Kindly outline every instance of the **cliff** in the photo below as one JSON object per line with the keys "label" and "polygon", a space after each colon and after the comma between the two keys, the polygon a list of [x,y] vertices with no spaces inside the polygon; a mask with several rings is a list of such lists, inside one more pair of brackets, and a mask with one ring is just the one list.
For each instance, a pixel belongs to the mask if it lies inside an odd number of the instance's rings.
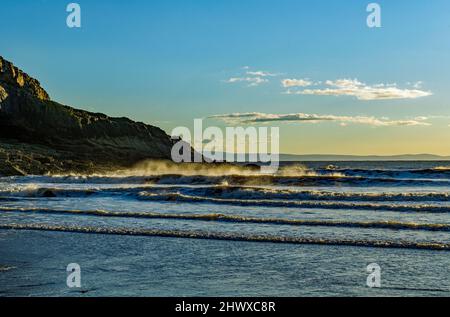
{"label": "cliff", "polygon": [[63,105],[51,100],[47,92],[43,89],[38,81],[28,75],[0,56],[0,175],[42,174],[49,173],[67,173],[71,172],[84,173],[90,173],[107,169],[128,167],[143,159],[170,159],[170,153],[173,142],[167,134],[159,128],[142,123],[135,122],[127,118],[113,118],[101,113],[92,113]]}

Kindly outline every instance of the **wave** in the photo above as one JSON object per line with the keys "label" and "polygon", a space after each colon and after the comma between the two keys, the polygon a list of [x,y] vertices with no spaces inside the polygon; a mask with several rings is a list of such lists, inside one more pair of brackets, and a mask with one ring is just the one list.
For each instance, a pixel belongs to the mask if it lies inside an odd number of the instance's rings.
{"label": "wave", "polygon": [[[154,160],[148,160],[139,163],[131,168],[113,171],[106,173],[85,175],[81,174],[59,175],[55,174],[49,176],[58,177],[64,177],[68,176],[79,177],[108,177],[113,178],[143,176],[148,177],[169,175],[192,176],[231,176],[235,175],[254,176],[260,175],[261,167],[253,163],[248,165],[228,163],[185,163],[179,164],[168,161]],[[327,166],[323,167],[312,168],[302,163],[290,163],[286,165],[282,164],[273,176],[291,177],[310,176],[334,176],[338,177],[353,176],[402,178],[414,176],[422,177],[426,176],[450,178],[450,166],[429,166],[422,168],[411,168],[414,163],[402,167],[392,168],[380,168],[376,166],[372,168],[367,167],[355,168],[341,168],[331,164]]]}
{"label": "wave", "polygon": [[439,166],[432,168],[433,171],[437,171],[442,172],[442,171],[446,172],[450,172],[450,166]]}
{"label": "wave", "polygon": [[43,209],[38,208],[30,209],[4,208],[0,207],[0,211],[7,212],[37,213],[52,214],[64,214],[103,217],[143,218],[148,219],[159,219],[182,220],[242,223],[300,226],[319,227],[333,227],[356,228],[372,228],[376,229],[411,230],[438,231],[450,232],[450,224],[434,224],[406,222],[388,221],[372,221],[364,222],[342,221],[312,220],[275,218],[247,217],[215,213],[209,214],[177,214],[163,213],[141,212],[126,212],[98,210],[65,210]]}
{"label": "wave", "polygon": [[[119,178],[147,177],[171,175],[188,176],[231,176],[235,175],[252,176],[257,176],[261,175],[261,167],[256,164],[249,164],[245,165],[230,163],[176,163],[165,160],[147,160],[137,164],[131,168],[113,171],[108,173],[96,174],[70,174],[66,175],[52,174],[47,175],[51,177],[63,178],[67,177],[82,178],[90,177],[93,178]],[[319,172],[304,165],[299,163],[278,167],[280,168],[272,175],[293,177],[298,176],[318,176],[322,175],[335,176],[343,176],[331,170],[323,170]]]}
{"label": "wave", "polygon": [[210,187],[182,188],[175,187],[171,190],[198,196],[212,197],[230,199],[267,199],[290,200],[334,201],[366,201],[417,202],[423,201],[446,202],[450,201],[450,192],[420,192],[398,193],[389,193],[383,192],[379,193],[363,192],[341,192],[295,189],[241,186],[214,186]]}
{"label": "wave", "polygon": [[232,205],[245,206],[274,207],[299,208],[308,209],[327,209],[350,210],[374,210],[387,211],[410,212],[450,213],[450,206],[434,205],[427,204],[415,205],[408,204],[406,205],[392,204],[340,202],[328,201],[295,201],[264,199],[259,200],[241,199],[228,199],[196,196],[192,196],[180,193],[167,193],[159,194],[144,192],[140,194],[140,199],[144,200],[173,202],[192,203],[206,203]]}
{"label": "wave", "polygon": [[450,167],[439,166],[441,167],[426,168],[422,169],[366,169],[348,168],[342,169],[336,168],[332,170],[346,176],[355,176],[377,178],[386,178],[403,179],[407,178],[418,179],[443,179],[450,180]]}
{"label": "wave", "polygon": [[6,189],[0,190],[0,195],[4,195],[0,199],[7,199],[11,196],[16,197],[28,197],[41,198],[64,197],[87,197],[92,195],[101,193],[101,190],[97,189],[68,189],[45,187],[39,187],[36,185],[26,185],[28,186],[17,187],[10,189]]}
{"label": "wave", "polygon": [[[262,174],[259,165],[245,165],[222,163],[184,163],[178,164],[168,161],[151,160],[142,162],[129,169],[119,170],[101,174],[76,174],[62,175],[52,174],[42,177],[28,177],[29,181],[76,183],[121,184],[119,183],[140,184],[152,183],[157,184],[202,184],[209,185],[226,183],[232,185],[275,185],[298,186],[338,186],[342,185],[349,186],[408,186],[412,185],[421,186],[450,186],[450,166],[435,166],[438,164],[416,162],[402,163],[385,162],[381,165],[368,163],[362,164],[355,163],[342,168],[334,165],[324,166],[317,163],[306,163],[311,166],[300,163],[286,165],[282,164],[277,172],[271,175]],[[24,178],[13,177],[12,180]]]}
{"label": "wave", "polygon": [[104,194],[108,195],[113,194],[129,194],[147,191],[149,192],[180,191],[201,196],[212,196],[224,198],[237,199],[245,198],[250,199],[256,199],[269,198],[289,200],[299,199],[306,200],[322,200],[377,201],[379,200],[388,201],[449,201],[450,197],[450,192],[409,192],[405,193],[367,192],[340,192],[296,189],[286,188],[260,187],[244,186],[216,185],[204,186],[155,186],[151,185],[147,186],[131,186],[99,188],[77,188],[69,189],[46,187],[39,187],[35,185],[29,185],[23,187],[6,190],[0,190],[0,194],[7,195],[12,195],[22,197],[81,197]]}
{"label": "wave", "polygon": [[434,180],[438,179],[443,180],[450,180],[450,165],[441,165],[431,162],[369,162],[362,163],[354,162],[349,166],[348,162],[345,167],[341,167],[331,164],[327,166],[315,168],[319,174],[323,171],[332,171],[347,176],[354,176],[376,178],[412,179],[430,179]]}
{"label": "wave", "polygon": [[12,270],[17,268],[13,266],[1,265],[0,266],[0,273],[2,272],[6,272]]}
{"label": "wave", "polygon": [[62,232],[93,234],[102,234],[111,235],[134,236],[159,237],[172,238],[202,239],[215,240],[257,242],[292,244],[330,245],[335,246],[347,246],[381,248],[394,248],[431,250],[450,251],[450,244],[440,243],[380,240],[359,240],[337,239],[277,236],[269,235],[248,235],[218,232],[211,232],[184,230],[135,229],[127,228],[113,228],[97,227],[75,226],[69,226],[38,224],[12,224],[0,224],[0,229],[9,230],[20,230],[39,231]]}
{"label": "wave", "polygon": [[355,176],[330,176],[326,175],[314,176],[285,176],[253,175],[248,176],[240,175],[218,176],[192,176],[166,175],[162,176],[147,177],[145,182],[150,184],[181,185],[216,185],[225,184],[235,186],[328,186],[397,186],[450,186],[450,180],[409,179],[382,178],[378,178]]}
{"label": "wave", "polygon": [[450,200],[450,192],[419,192],[399,193],[341,192],[279,188],[240,186],[218,186],[186,187],[178,187],[160,188],[156,187],[143,189],[140,193],[142,195],[149,193],[165,193],[169,192],[204,197],[210,197],[226,199],[249,199],[263,200],[265,199],[319,201],[365,201],[418,202],[422,201],[447,202]]}
{"label": "wave", "polygon": [[[0,184],[0,196],[39,197],[80,197],[98,194],[127,194],[142,190],[156,190],[160,187],[184,188],[182,187],[202,188],[207,195],[219,195],[223,198],[245,198],[243,197],[284,199],[317,200],[374,201],[380,200],[401,201],[419,201],[423,200],[434,201],[448,201],[448,193],[407,193],[403,194],[393,193],[341,193],[322,191],[311,191],[299,190],[292,187],[319,187],[323,186],[332,187],[352,186],[357,187],[372,187],[376,186],[393,187],[409,186],[422,187],[450,187],[450,181],[440,180],[425,180],[409,179],[399,180],[386,178],[382,179],[377,179],[357,177],[317,176],[288,177],[260,175],[252,176],[235,175],[231,176],[192,176],[166,175],[164,176],[121,178],[110,178],[88,177],[78,178],[68,177],[51,179],[30,177],[29,182],[19,183],[12,186]],[[289,189],[280,190],[274,186],[284,187]],[[46,187],[49,183],[53,183],[55,187]],[[197,189],[199,193],[194,195],[202,195],[201,189]],[[64,184],[69,184],[68,188],[62,188]],[[82,188],[72,188],[77,186]]]}
{"label": "wave", "polygon": [[[286,188],[217,185],[207,186],[180,186],[152,186],[93,188],[76,188],[70,189],[29,186],[7,190],[0,191],[0,200],[17,199],[21,197],[43,198],[66,197],[113,196],[121,196],[146,200],[163,201],[206,202],[251,205],[288,206],[298,207],[312,205],[336,206],[339,202],[344,203],[343,207],[353,208],[350,202],[383,202],[385,207],[387,202],[448,202],[450,198],[450,192],[409,192],[404,193],[382,192],[340,192],[296,189]],[[446,206],[419,205],[419,209],[446,210]],[[393,205],[390,209],[394,208],[398,209],[400,205]],[[377,204],[370,204],[371,207],[376,208]]]}
{"label": "wave", "polygon": [[[286,165],[282,164],[279,168],[272,176],[279,177],[350,177],[373,178],[416,179],[446,179],[450,181],[450,166],[428,166],[421,168],[412,168],[414,164],[402,166],[397,166],[397,168],[380,168],[376,166],[372,167],[363,167],[359,168],[353,167],[347,167],[343,168],[333,165],[313,168],[301,163],[291,163]],[[89,175],[89,177],[108,178],[123,178],[165,176],[175,175],[189,177],[195,176],[214,177],[235,176],[256,177],[261,176],[261,170],[259,166],[254,164],[246,165],[223,163],[189,163],[177,164],[169,161],[149,160],[137,164],[133,167],[129,169],[119,170],[104,174],[95,174]],[[87,175],[79,175],[73,174],[68,176],[80,177],[84,177]],[[53,176],[66,176],[68,175],[50,175]]]}

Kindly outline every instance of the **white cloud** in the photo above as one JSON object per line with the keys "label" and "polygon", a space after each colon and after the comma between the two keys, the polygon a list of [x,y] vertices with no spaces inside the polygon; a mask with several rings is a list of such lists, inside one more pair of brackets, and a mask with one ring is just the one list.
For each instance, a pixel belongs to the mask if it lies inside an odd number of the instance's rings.
{"label": "white cloud", "polygon": [[241,69],[245,70],[245,73],[225,80],[226,83],[232,83],[245,82],[249,83],[248,86],[252,87],[261,85],[261,84],[269,82],[268,76],[269,77],[273,77],[278,76],[278,74],[272,73],[265,71],[259,70],[255,71],[251,70],[249,66],[245,66]]}
{"label": "white cloud", "polygon": [[332,88],[303,89],[305,90],[289,90],[285,92],[288,94],[315,95],[349,96],[355,97],[359,100],[376,100],[399,99],[413,99],[432,95],[432,92],[421,90],[415,87],[420,87],[420,82],[415,84],[414,89],[404,89],[398,88],[396,84],[378,84],[370,86],[355,79],[339,79],[335,81],[327,80],[324,84]]}
{"label": "white cloud", "polygon": [[290,114],[270,114],[254,112],[250,113],[235,113],[211,116],[210,118],[221,120],[231,124],[245,124],[258,123],[281,122],[300,122],[309,123],[332,122],[337,122],[342,126],[346,126],[349,124],[358,124],[381,127],[382,126],[427,126],[432,125],[426,121],[426,117],[412,119],[398,120],[392,120],[388,118],[378,118],[371,116],[348,116],[326,115],[298,113]]}
{"label": "white cloud", "polygon": [[277,74],[267,72],[263,71],[247,71],[246,74],[252,76],[264,77],[268,77],[277,76]]}
{"label": "white cloud", "polygon": [[260,77],[234,77],[229,79],[225,82],[230,83],[245,82],[249,83],[249,86],[257,86],[264,83],[268,82],[268,80],[264,78]]}
{"label": "white cloud", "polygon": [[283,87],[287,88],[294,87],[305,87],[313,85],[313,82],[307,79],[284,79],[280,82],[282,82]]}
{"label": "white cloud", "polygon": [[[395,83],[381,83],[370,85],[364,83],[356,79],[343,79],[320,81],[313,81],[307,78],[286,78],[281,80],[282,86],[287,89],[284,94],[301,95],[336,96],[349,96],[354,97],[359,100],[381,100],[404,99],[415,99],[432,95],[431,91],[422,90],[423,81],[407,82],[407,88],[401,88]],[[253,70],[248,66],[244,66],[241,74],[224,81],[227,83],[247,82],[249,87],[254,87],[269,82],[269,77],[274,77],[282,75],[261,70]],[[313,88],[307,88],[305,87],[316,86]]]}

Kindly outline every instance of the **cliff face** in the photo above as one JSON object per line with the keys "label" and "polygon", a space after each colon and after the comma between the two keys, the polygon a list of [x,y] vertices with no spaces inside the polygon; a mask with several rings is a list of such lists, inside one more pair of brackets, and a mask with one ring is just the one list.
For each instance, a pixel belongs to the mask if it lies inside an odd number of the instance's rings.
{"label": "cliff face", "polygon": [[46,91],[42,88],[37,80],[32,78],[9,62],[5,60],[0,56],[0,82],[2,85],[4,90],[6,90],[5,87],[11,89],[20,89],[24,93],[34,96],[41,100],[48,100],[50,99]]}
{"label": "cliff face", "polygon": [[9,62],[0,57],[0,175],[57,173],[74,172],[91,172],[104,169],[124,167],[130,166],[141,160],[154,158],[163,159],[170,159],[171,148],[173,143],[169,136],[162,130],[156,127],[136,122],[126,118],[113,118],[103,114],[89,112],[72,108],[52,101],[47,93],[36,79],[32,78]]}

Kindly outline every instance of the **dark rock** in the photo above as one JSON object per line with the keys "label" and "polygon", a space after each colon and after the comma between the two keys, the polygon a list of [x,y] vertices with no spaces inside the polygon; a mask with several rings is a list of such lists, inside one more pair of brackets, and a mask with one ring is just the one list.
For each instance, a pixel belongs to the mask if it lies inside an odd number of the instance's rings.
{"label": "dark rock", "polygon": [[0,56],[0,174],[4,175],[19,174],[33,174],[79,172],[86,173],[115,168],[122,168],[130,166],[144,159],[170,159],[172,146],[174,141],[162,130],[156,127],[124,118],[113,118],[101,113],[94,113],[69,107],[50,100],[49,96],[36,79],[32,78],[9,62]]}

